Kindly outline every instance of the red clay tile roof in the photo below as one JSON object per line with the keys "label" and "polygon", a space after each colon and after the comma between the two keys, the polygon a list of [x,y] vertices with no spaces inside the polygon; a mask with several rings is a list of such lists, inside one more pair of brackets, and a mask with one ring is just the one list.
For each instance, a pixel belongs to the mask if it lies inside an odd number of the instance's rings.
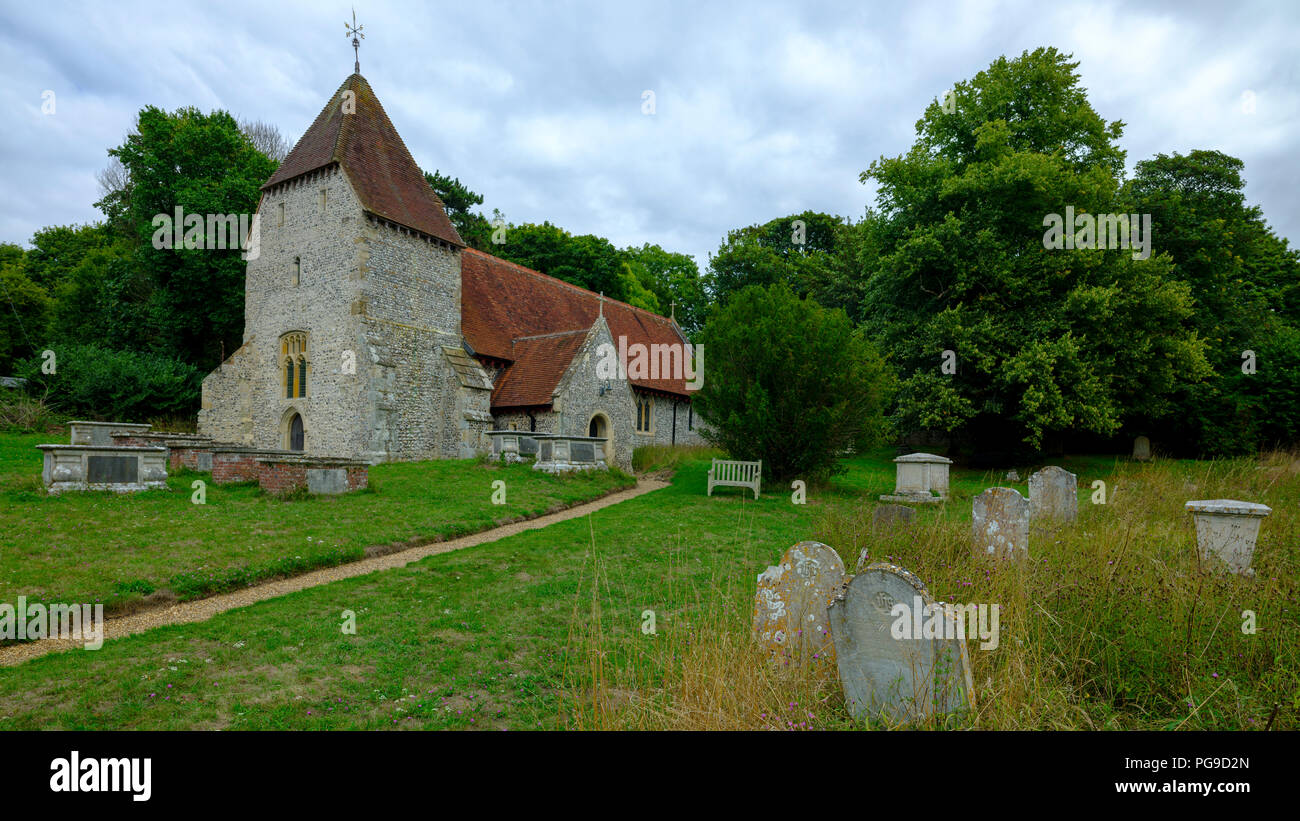
{"label": "red clay tile roof", "polygon": [[[468,247],[461,254],[462,288],[462,332],[474,353],[514,363],[498,379],[492,402],[494,407],[549,404],[553,390],[600,314],[600,297],[596,293]],[[672,320],[612,299],[604,299],[604,314],[616,346],[620,335],[627,337],[627,344],[682,344],[686,341]],[[635,387],[688,396],[684,379],[630,379]]]}
{"label": "red clay tile roof", "polygon": [[[357,73],[346,79],[263,189],[338,162],[347,173],[365,211],[459,246],[465,245],[446,215],[442,203],[427,182],[366,80]],[[353,92],[354,113],[342,114],[346,91]]]}
{"label": "red clay tile roof", "polygon": [[516,340],[513,347],[514,360],[497,381],[491,400],[493,407],[516,407],[550,405],[555,388],[587,337],[588,329]]}

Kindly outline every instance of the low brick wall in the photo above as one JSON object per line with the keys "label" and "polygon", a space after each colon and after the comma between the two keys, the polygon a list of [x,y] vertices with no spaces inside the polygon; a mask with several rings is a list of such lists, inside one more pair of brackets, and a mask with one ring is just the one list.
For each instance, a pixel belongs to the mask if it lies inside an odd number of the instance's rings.
{"label": "low brick wall", "polygon": [[299,453],[291,451],[280,451],[247,447],[225,446],[215,446],[212,450],[212,478],[214,484],[223,484],[258,481],[259,468],[258,459],[268,457],[300,457]]}
{"label": "low brick wall", "polygon": [[360,460],[297,456],[263,456],[256,456],[258,485],[266,492],[278,495],[285,495],[301,488],[316,494],[333,494],[359,490],[368,486],[368,463]]}
{"label": "low brick wall", "polygon": [[192,434],[153,433],[145,431],[133,431],[129,432],[113,432],[112,437],[114,445],[134,447],[166,447],[168,451],[168,469],[174,472],[182,468],[204,472],[212,470],[212,451],[215,444],[211,438]]}

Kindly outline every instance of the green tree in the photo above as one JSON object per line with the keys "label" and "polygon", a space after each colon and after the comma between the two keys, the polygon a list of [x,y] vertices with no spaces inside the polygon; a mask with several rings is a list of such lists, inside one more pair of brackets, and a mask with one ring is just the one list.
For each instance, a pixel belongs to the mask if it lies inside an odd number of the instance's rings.
{"label": "green tree", "polygon": [[750,285],[768,285],[782,281],[800,296],[811,296],[824,304],[853,310],[856,306],[850,281],[857,276],[855,253],[858,245],[857,228],[840,217],[811,211],[807,211],[756,225],[729,231],[717,254],[710,256],[708,283],[710,294],[715,301],[724,302],[733,293]]}
{"label": "green tree", "polygon": [[20,246],[5,243],[0,246],[0,317],[0,376],[15,373],[19,362],[41,352],[47,342],[47,328],[53,302],[46,289],[30,277],[27,269],[28,255]]}
{"label": "green tree", "polygon": [[121,162],[130,177],[130,197],[118,203],[131,232],[133,272],[127,282],[119,283],[119,291],[142,299],[136,310],[149,336],[149,349],[164,355],[175,356],[205,372],[219,364],[223,350],[230,353],[242,342],[245,262],[239,249],[203,250],[208,238],[203,236],[199,249],[153,247],[155,215],[172,215],[178,206],[188,215],[206,215],[253,214],[260,199],[260,186],[268,179],[276,164],[255,148],[230,114],[220,110],[207,115],[193,108],[181,108],[172,114],[151,106],[140,112],[137,131],[108,153]]}
{"label": "green tree", "polygon": [[471,211],[473,206],[483,204],[483,196],[471,190],[457,179],[446,175],[437,170],[431,174],[424,171],[424,176],[442,203],[449,219],[467,245],[479,250],[490,251],[492,227],[487,218],[481,213]]}
{"label": "green tree", "polygon": [[[932,101],[917,124],[917,140],[907,155],[875,161],[860,179],[879,181],[878,221],[860,252],[879,260],[866,286],[865,321],[899,371],[901,381],[894,415],[902,431],[939,430],[950,432],[961,446],[1042,448],[1050,438],[1071,433],[1116,434],[1128,418],[1166,415],[1179,386],[1203,380],[1208,374],[1203,342],[1190,325],[1194,305],[1188,286],[1173,279],[1168,255],[1136,260],[1130,250],[1049,250],[1044,239],[1049,214],[1108,214],[1116,205],[1125,155],[1116,145],[1124,124],[1104,121],[1089,104],[1069,57],[1049,48],[997,60],[971,80],[955,84],[955,110]],[[955,354],[956,373],[945,371],[945,350]]]}
{"label": "green tree", "polygon": [[799,299],[784,282],[768,286],[750,286],[732,295],[725,305],[714,307],[700,338],[707,354],[702,386],[695,399],[706,426],[705,437],[736,459],[763,459],[765,476],[780,483],[792,479],[819,480],[839,471],[838,460],[848,448],[869,446],[881,436],[889,380],[883,361],[862,332],[855,329],[842,309],[824,309],[811,299]]}
{"label": "green tree", "polygon": [[497,256],[624,302],[631,295],[628,290],[636,281],[634,276],[629,278],[624,265],[623,255],[606,239],[592,235],[574,235],[548,222],[540,224],[510,225],[506,227],[504,243],[491,245],[488,250]]}
{"label": "green tree", "polygon": [[701,330],[709,302],[697,265],[691,256],[667,251],[660,246],[647,243],[640,248],[630,247],[623,250],[628,265],[639,283],[654,295],[656,307],[648,309],[661,314],[673,313],[683,331],[691,338]]}
{"label": "green tree", "polygon": [[[1225,455],[1250,453],[1260,446],[1294,443],[1300,436],[1300,410],[1291,404],[1275,404],[1268,398],[1289,397],[1300,391],[1300,371],[1290,365],[1294,355],[1278,341],[1294,339],[1300,320],[1300,257],[1269,229],[1258,207],[1245,205],[1242,161],[1218,151],[1197,151],[1184,155],[1163,155],[1137,163],[1135,177],[1125,185],[1124,198],[1131,213],[1151,213],[1155,248],[1169,254],[1173,262],[1172,276],[1188,285],[1196,309],[1190,321],[1207,343],[1207,357],[1215,375],[1207,382],[1184,385],[1178,393],[1175,412],[1143,420],[1144,427],[1161,430],[1167,444],[1181,444],[1186,452]],[[1242,373],[1244,351],[1256,354],[1256,373]]]}

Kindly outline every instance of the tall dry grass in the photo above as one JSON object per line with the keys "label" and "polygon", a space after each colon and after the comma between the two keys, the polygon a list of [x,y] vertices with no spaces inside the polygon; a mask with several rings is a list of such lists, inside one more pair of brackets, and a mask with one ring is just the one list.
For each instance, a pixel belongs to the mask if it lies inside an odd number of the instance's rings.
{"label": "tall dry grass", "polygon": [[[972,710],[927,725],[984,729],[1251,729],[1300,727],[1300,532],[1300,453],[1275,452],[1251,461],[1120,463],[1106,481],[1106,504],[1090,503],[1091,488],[1081,487],[1080,516],[1074,525],[1033,529],[1028,560],[996,560],[971,551],[969,511],[950,506],[938,520],[883,537],[870,535],[871,499],[847,506],[830,506],[807,537],[836,547],[851,571],[865,547],[870,561],[887,560],[916,572],[939,601],[1000,605],[1000,645],[987,652],[968,640],[976,695]],[[679,544],[665,554],[662,576],[672,607],[659,615],[655,641],[612,627],[600,617],[609,592],[621,584],[593,540],[583,587],[574,605],[569,658],[583,661],[569,670],[570,726],[592,729],[820,729],[852,727],[835,670],[807,659],[774,663],[749,635],[755,580],[734,561],[714,564],[704,582],[688,582],[678,567],[688,555]],[[1200,565],[1188,499],[1229,498],[1263,502],[1274,508],[1261,530],[1251,579]],[[751,557],[775,564],[780,550],[747,541]],[[1244,611],[1255,613],[1257,633],[1243,633]]]}

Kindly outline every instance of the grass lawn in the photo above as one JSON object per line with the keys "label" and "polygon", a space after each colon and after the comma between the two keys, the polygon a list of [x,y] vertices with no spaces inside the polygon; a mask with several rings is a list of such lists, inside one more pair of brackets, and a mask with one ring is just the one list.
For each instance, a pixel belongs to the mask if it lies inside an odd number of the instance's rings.
{"label": "grass lawn", "polygon": [[[169,477],[169,489],[119,495],[95,491],[47,496],[40,485],[41,458],[37,443],[66,441],[66,436],[0,434],[0,601],[14,602],[20,594],[37,601],[104,602],[108,611],[128,609],[145,597],[189,600],[263,580],[364,558],[365,551],[469,534],[520,518],[537,516],[635,484],[627,475],[602,471],[560,478],[523,465],[497,466],[464,459],[373,465],[368,490],[337,497],[300,496],[283,501],[262,493],[255,484],[214,485],[209,474],[185,472]],[[206,504],[192,504],[191,482],[206,480]],[[492,504],[493,481],[506,481],[506,504]]]}
{"label": "grass lawn", "polygon": [[[1295,729],[1300,696],[1300,654],[1298,605],[1300,461],[1136,464],[1111,460],[1064,462],[1080,474],[1080,521],[1075,527],[1033,537],[1030,562],[994,562],[969,548],[969,499],[991,476],[957,471],[950,504],[921,512],[915,532],[871,540],[864,531],[876,495],[893,489],[892,467],[885,453],[852,459],[849,472],[796,507],[781,489],[769,489],[756,503],[745,491],[722,489],[705,497],[706,460],[683,463],[671,487],[565,522],[379,573],[336,582],[225,613],[203,623],[160,628],[88,651],[53,654],[4,671],[0,681],[0,729],[217,728],[251,729],[814,728],[851,728],[835,673],[804,664],[770,665],[748,639],[755,575],[797,540],[816,539],[837,547],[851,569],[860,544],[869,544],[873,559],[892,559],[918,573],[938,599],[1001,603],[1001,643],[998,651],[971,650],[977,707],[948,724],[976,728],[1260,729],[1278,704],[1274,727]],[[1261,534],[1254,581],[1196,572],[1190,518],[1181,509],[1183,500],[1227,495],[1271,504],[1275,511]],[[1094,478],[1107,481],[1107,505],[1088,503]],[[1258,613],[1258,634],[1240,631],[1245,608]],[[342,633],[344,609],[357,613],[356,635]],[[656,634],[643,633],[647,610],[654,613]]]}

